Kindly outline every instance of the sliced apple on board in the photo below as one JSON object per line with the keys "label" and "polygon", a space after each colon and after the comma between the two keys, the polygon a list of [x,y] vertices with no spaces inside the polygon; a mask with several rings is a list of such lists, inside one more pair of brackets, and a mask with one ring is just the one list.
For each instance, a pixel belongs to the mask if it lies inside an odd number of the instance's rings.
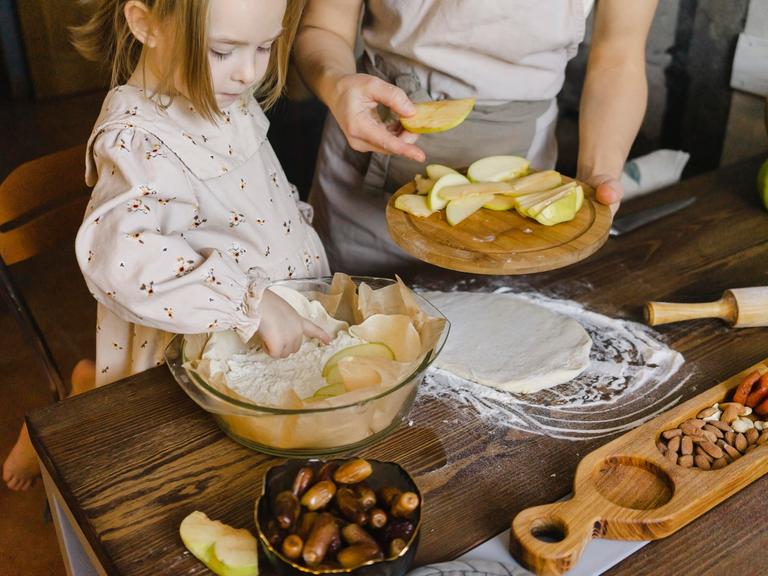
{"label": "sliced apple on board", "polygon": [[501,155],[482,158],[472,163],[469,167],[467,173],[468,178],[473,182],[496,182],[513,179],[527,174],[530,164],[528,160],[522,157],[507,155]]}
{"label": "sliced apple on board", "polygon": [[488,202],[481,207],[495,211],[506,211],[514,208],[516,201],[515,197],[497,194]]}
{"label": "sliced apple on board", "polygon": [[547,226],[552,226],[559,223],[573,220],[581,207],[583,203],[583,191],[581,187],[577,186],[566,193],[566,195],[552,202],[535,214],[534,219],[540,223]]}
{"label": "sliced apple on board", "polygon": [[430,210],[435,211],[442,209],[446,206],[447,202],[440,194],[440,192],[444,187],[470,183],[468,179],[459,173],[453,174],[449,173],[438,179],[430,191],[428,197],[428,206]]}
{"label": "sliced apple on board", "polygon": [[435,182],[435,180],[430,178],[426,178],[419,174],[417,174],[414,179],[414,184],[416,189],[416,193],[422,195],[428,194]]}
{"label": "sliced apple on board", "polygon": [[446,220],[451,226],[455,226],[477,211],[493,199],[493,195],[487,195],[483,196],[476,196],[450,201],[446,207]]}
{"label": "sliced apple on board", "polygon": [[395,208],[418,217],[428,217],[435,212],[429,208],[426,196],[417,194],[402,194],[395,199]]}
{"label": "sliced apple on board", "polygon": [[447,166],[438,164],[431,164],[426,166],[426,173],[429,179],[436,180],[443,176],[447,174],[460,174],[457,170]]}
{"label": "sliced apple on board", "polygon": [[542,208],[545,206],[539,206],[542,202],[553,201],[566,192],[576,187],[575,182],[570,182],[561,186],[548,190],[542,192],[534,193],[516,197],[515,208],[521,216],[533,217],[532,208],[538,206]]}
{"label": "sliced apple on board", "polygon": [[209,519],[205,514],[199,511],[195,511],[185,517],[180,526],[179,531],[182,541],[189,551],[212,571],[221,576],[258,576],[258,569],[257,540],[247,529],[236,529],[221,522]]}
{"label": "sliced apple on board", "polygon": [[416,113],[409,117],[401,117],[400,122],[404,129],[413,133],[434,133],[449,130],[461,124],[473,109],[475,102],[474,98],[455,100],[443,100],[431,102],[415,103]]}
{"label": "sliced apple on board", "polygon": [[545,191],[557,187],[561,182],[561,177],[559,173],[553,170],[549,170],[524,176],[510,181],[490,182],[474,182],[469,184],[446,186],[440,191],[440,195],[446,200],[453,200],[466,197],[483,195],[491,193],[513,197]]}

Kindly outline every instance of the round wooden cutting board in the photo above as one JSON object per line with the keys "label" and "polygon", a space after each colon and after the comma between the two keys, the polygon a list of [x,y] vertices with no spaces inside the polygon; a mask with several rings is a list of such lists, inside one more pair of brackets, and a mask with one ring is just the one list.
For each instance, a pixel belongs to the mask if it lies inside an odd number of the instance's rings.
{"label": "round wooden cutting board", "polygon": [[515,210],[499,211],[480,209],[456,226],[449,225],[445,219],[444,209],[426,218],[415,217],[394,207],[394,200],[398,195],[415,193],[415,183],[409,182],[393,195],[386,208],[386,219],[391,236],[404,251],[421,260],[443,268],[470,273],[494,275],[512,275],[546,271],[567,266],[588,257],[600,248],[607,239],[612,221],[609,207],[594,201],[594,189],[582,183],[585,196],[583,205],[574,220],[551,226],[545,226],[529,218],[522,218]]}

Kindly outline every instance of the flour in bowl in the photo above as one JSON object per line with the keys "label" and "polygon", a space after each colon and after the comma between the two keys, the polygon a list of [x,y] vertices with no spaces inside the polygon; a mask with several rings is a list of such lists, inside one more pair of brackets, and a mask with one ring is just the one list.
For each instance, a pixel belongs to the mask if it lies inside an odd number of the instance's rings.
{"label": "flour in bowl", "polygon": [[237,353],[219,361],[216,366],[216,370],[224,375],[226,385],[240,395],[257,404],[279,406],[285,396],[285,392],[291,389],[302,399],[310,397],[319,389],[327,384],[322,376],[322,369],[326,361],[334,354],[341,349],[364,343],[364,341],[349,334],[346,330],[341,330],[330,344],[324,345],[316,339],[306,338],[299,350],[285,358],[272,358],[258,346],[241,353]]}

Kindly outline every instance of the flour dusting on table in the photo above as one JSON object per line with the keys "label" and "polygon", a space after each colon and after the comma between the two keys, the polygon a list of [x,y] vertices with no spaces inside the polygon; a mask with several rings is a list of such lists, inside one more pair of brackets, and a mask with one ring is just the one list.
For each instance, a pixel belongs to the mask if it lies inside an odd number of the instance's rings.
{"label": "flour dusting on table", "polygon": [[[481,418],[491,420],[496,426],[513,428],[554,437],[574,440],[598,438],[628,430],[666,410],[680,401],[683,381],[672,381],[672,377],[683,364],[683,356],[660,341],[652,330],[637,323],[615,319],[589,311],[577,302],[550,298],[534,293],[514,293],[519,297],[576,320],[583,326],[593,341],[589,367],[572,381],[532,394],[506,392],[467,381],[443,370],[430,369],[419,391],[419,398],[432,397],[467,407],[477,412]],[[510,287],[500,287],[495,293],[512,293]]]}

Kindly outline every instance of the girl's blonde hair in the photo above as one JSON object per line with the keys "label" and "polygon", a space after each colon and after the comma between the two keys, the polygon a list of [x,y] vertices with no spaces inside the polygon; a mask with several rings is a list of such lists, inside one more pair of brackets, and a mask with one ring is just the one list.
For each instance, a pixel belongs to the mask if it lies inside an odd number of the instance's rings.
{"label": "girl's blonde hair", "polygon": [[[197,111],[211,121],[221,114],[215,99],[208,62],[207,27],[209,0],[143,0],[155,21],[160,22],[172,17],[175,31],[174,47],[171,61],[175,63],[175,68],[169,69],[159,81],[157,92],[174,97],[174,78],[178,77],[186,88],[187,96]],[[84,25],[73,28],[73,41],[76,48],[85,58],[111,65],[111,87],[125,83],[139,64],[143,47],[142,43],[133,36],[124,15],[126,0],[84,0],[95,8],[93,15]],[[283,32],[273,45],[267,70],[256,92],[264,108],[268,109],[278,101],[285,87],[292,46],[306,0],[288,0],[283,23]]]}

